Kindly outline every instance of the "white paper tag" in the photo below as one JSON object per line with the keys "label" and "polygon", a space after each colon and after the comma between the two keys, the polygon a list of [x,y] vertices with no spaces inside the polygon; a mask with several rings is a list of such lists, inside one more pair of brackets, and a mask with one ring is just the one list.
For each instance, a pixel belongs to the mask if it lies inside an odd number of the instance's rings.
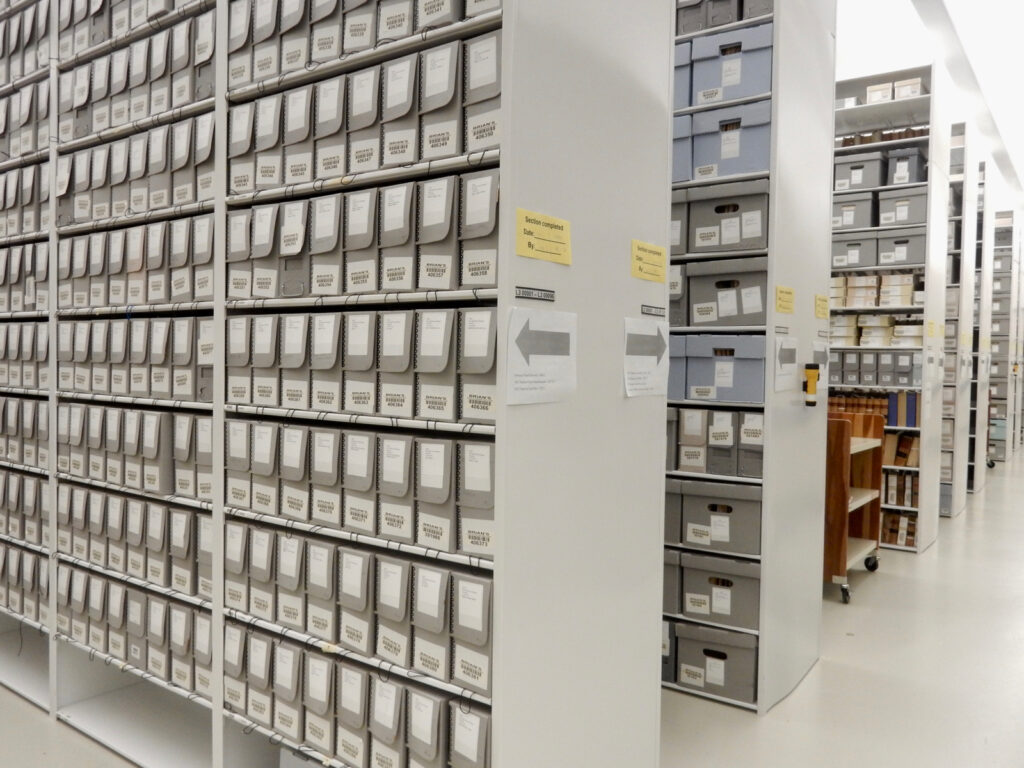
{"label": "white paper tag", "polygon": [[701,615],[710,615],[710,603],[706,595],[695,593],[687,593],[685,600],[686,613]]}
{"label": "white paper tag", "polygon": [[728,131],[723,131],[721,135],[721,154],[720,159],[725,160],[738,158],[741,153],[741,130],[730,130]]}
{"label": "white paper tag", "polygon": [[705,227],[697,228],[695,232],[695,246],[698,248],[717,247],[720,243],[720,229],[718,225],[711,227]]}
{"label": "white paper tag", "polygon": [[730,389],[734,387],[734,363],[729,361],[715,361],[715,388]]}
{"label": "white paper tag", "polygon": [[747,315],[760,315],[763,311],[763,304],[760,286],[754,286],[741,289],[741,294],[742,314]]}
{"label": "white paper tag", "polygon": [[710,540],[713,542],[726,543],[730,543],[730,517],[727,515],[711,514],[710,519]]}
{"label": "white paper tag", "polygon": [[720,318],[735,317],[738,313],[738,298],[736,289],[728,289],[724,290],[719,290],[717,302],[718,306],[718,314]]}
{"label": "white paper tag", "polygon": [[742,56],[725,57],[722,61],[721,83],[723,88],[741,85],[742,79]]}
{"label": "white paper tag", "polygon": [[762,214],[760,210],[744,212],[741,217],[742,221],[742,239],[745,240],[761,238],[763,233],[762,224]]}
{"label": "white paper tag", "polygon": [[710,526],[688,523],[686,538],[687,543],[703,546],[709,546],[712,540],[712,530]]}
{"label": "white paper tag", "polygon": [[466,444],[463,450],[463,455],[465,478],[465,490],[483,493],[490,493],[492,489],[491,464],[491,456],[492,446],[485,444]]}
{"label": "white paper tag", "polygon": [[708,302],[706,303],[700,303],[692,305],[691,311],[694,324],[713,322],[718,322],[718,306],[717,302]]}
{"label": "white paper tag", "polygon": [[722,615],[731,615],[731,589],[726,587],[712,587],[712,613]]}
{"label": "white paper tag", "polygon": [[707,657],[706,662],[705,678],[708,685],[725,686],[725,661],[723,660]]}

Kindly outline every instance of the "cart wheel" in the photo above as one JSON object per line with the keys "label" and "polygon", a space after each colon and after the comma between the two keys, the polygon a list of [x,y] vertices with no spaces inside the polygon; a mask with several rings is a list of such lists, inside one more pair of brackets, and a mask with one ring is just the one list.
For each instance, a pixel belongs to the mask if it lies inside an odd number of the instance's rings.
{"label": "cart wheel", "polygon": [[851,599],[851,594],[849,585],[842,585],[841,590],[842,600],[844,604],[849,604]]}
{"label": "cart wheel", "polygon": [[986,461],[986,466],[990,469],[994,469],[996,465],[996,461],[990,459]]}
{"label": "cart wheel", "polygon": [[879,560],[877,556],[871,556],[865,559],[865,568],[870,572],[874,572],[878,570],[879,566]]}

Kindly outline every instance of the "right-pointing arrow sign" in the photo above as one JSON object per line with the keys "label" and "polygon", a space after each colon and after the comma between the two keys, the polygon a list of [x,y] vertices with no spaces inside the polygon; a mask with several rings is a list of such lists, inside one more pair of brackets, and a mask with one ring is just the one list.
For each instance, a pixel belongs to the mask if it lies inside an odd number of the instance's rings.
{"label": "right-pointing arrow sign", "polygon": [[667,348],[667,344],[659,328],[653,335],[628,333],[626,340],[626,355],[631,356],[654,356],[659,364]]}
{"label": "right-pointing arrow sign", "polygon": [[569,357],[571,348],[571,335],[567,332],[541,331],[531,329],[530,322],[528,319],[516,339],[516,344],[529,365],[533,356]]}

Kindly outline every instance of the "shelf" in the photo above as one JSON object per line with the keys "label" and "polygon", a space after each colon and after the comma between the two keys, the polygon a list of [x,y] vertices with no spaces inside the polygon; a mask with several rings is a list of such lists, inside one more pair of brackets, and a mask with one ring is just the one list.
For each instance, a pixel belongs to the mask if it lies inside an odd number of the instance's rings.
{"label": "shelf", "polygon": [[246,734],[256,733],[266,737],[271,743],[310,759],[317,765],[326,768],[351,768],[351,765],[317,751],[304,744],[295,742],[283,736],[278,732],[260,725],[238,712],[225,708],[223,712],[225,718],[229,719],[242,726]]}
{"label": "shelf", "polygon": [[28,85],[48,78],[49,72],[49,66],[45,66],[29,73],[24,74],[15,80],[0,86],[0,98],[11,94],[23,88]]}
{"label": "shelf", "polygon": [[683,182],[674,183],[672,187],[675,190],[696,188],[731,183],[764,180],[770,179],[767,171],[763,172],[740,174]]}
{"label": "shelf", "polygon": [[885,346],[831,346],[831,350],[836,351],[870,351],[893,352],[922,352],[924,347],[907,347]]}
{"label": "shelf", "polygon": [[850,496],[848,507],[848,512],[852,513],[871,502],[879,498],[880,494],[879,490],[873,489],[851,488],[849,492]]}
{"label": "shelf", "polygon": [[225,306],[229,310],[288,309],[405,304],[432,304],[452,302],[482,302],[497,301],[498,293],[496,288],[475,289],[436,291],[390,292],[382,293],[352,294],[341,296],[331,296],[273,299],[231,300],[225,301]]}
{"label": "shelf", "polygon": [[845,135],[857,133],[864,133],[876,130],[925,125],[931,121],[931,98],[929,93],[918,97],[863,105],[836,110],[835,115],[835,130],[838,135]]}
{"label": "shelf", "polygon": [[743,333],[762,334],[767,332],[766,326],[684,326],[670,328],[670,332],[674,334],[730,334]]}
{"label": "shelf", "polygon": [[921,468],[917,467],[911,467],[891,465],[883,465],[882,467],[883,471],[900,472],[919,473]]}
{"label": "shelf", "polygon": [[116,492],[122,494],[137,496],[152,501],[156,501],[208,511],[212,509],[212,503],[201,501],[191,498],[174,495],[161,495],[148,492],[144,490],[129,488],[127,486],[74,476],[67,473],[57,472],[56,476],[60,481],[78,484]]}
{"label": "shelf", "polygon": [[24,625],[13,628],[7,628],[0,633],[0,684],[13,691],[27,700],[45,710],[49,710],[49,640],[43,627],[38,623],[12,613],[4,609],[3,613]]}
{"label": "shelf", "polygon": [[62,399],[69,400],[80,400],[155,407],[171,408],[181,410],[212,412],[213,408],[212,404],[180,400],[169,400],[141,397],[84,393],[69,391],[58,391],[57,396]]}
{"label": "shelf", "polygon": [[666,476],[672,478],[713,482],[723,482],[752,485],[763,485],[763,479],[735,476],[728,476],[713,474],[678,471],[666,471]]}
{"label": "shelf", "polygon": [[911,229],[919,229],[923,230],[927,229],[927,223],[914,223],[916,224],[896,225],[892,225],[858,228],[833,228],[833,234],[837,235],[858,234],[865,233],[869,234],[873,233],[882,234],[889,232]]}
{"label": "shelf", "polygon": [[0,322],[11,320],[28,319],[48,319],[49,313],[45,311],[40,311],[30,310],[28,311],[24,311],[0,313]]}
{"label": "shelf", "polygon": [[133,42],[150,36],[156,32],[174,25],[180,21],[197,15],[216,6],[215,0],[194,0],[170,12],[152,19],[122,35],[89,47],[68,59],[58,62],[58,68],[64,72],[74,68],[78,65],[104,54],[126,46]]}
{"label": "shelf", "polygon": [[233,507],[225,507],[225,514],[230,517],[250,520],[292,531],[299,531],[327,538],[356,543],[392,552],[398,552],[429,560],[441,561],[489,571],[494,571],[494,562],[477,556],[449,553],[417,545],[398,542],[315,524],[311,524],[281,516],[269,515]]}
{"label": "shelf", "polygon": [[895,392],[905,391],[914,392],[922,392],[922,387],[899,387],[895,386],[889,387],[884,387],[861,385],[829,385],[829,390],[844,391],[854,391]]}
{"label": "shelf", "polygon": [[734,632],[755,636],[759,636],[759,631],[755,630],[737,627],[720,623],[690,617],[679,614],[663,613],[663,618],[678,622],[682,622],[719,629],[723,629]]}
{"label": "shelf", "polygon": [[0,394],[22,396],[46,398],[49,396],[48,390],[30,389],[3,386],[5,387],[0,387]]}
{"label": "shelf", "polygon": [[772,99],[772,94],[770,91],[758,95],[692,106],[674,111],[674,116],[692,115],[717,109],[723,109]]}
{"label": "shelf", "polygon": [[882,447],[882,441],[876,438],[858,437],[852,437],[850,451],[852,455]]}
{"label": "shelf", "polygon": [[332,61],[310,64],[303,69],[275,76],[228,91],[227,101],[236,103],[250,100],[311,82],[354,71],[449,42],[466,39],[500,28],[502,23],[502,10],[495,10],[475,17],[418,33],[403,39],[381,43],[372,49],[346,55]]}
{"label": "shelf", "polygon": [[897,307],[834,307],[829,310],[833,313],[838,314],[850,313],[853,314],[904,314],[919,313],[924,311],[924,306],[899,306]]}
{"label": "shelf", "polygon": [[41,623],[14,612],[4,606],[0,606],[0,615],[4,615],[19,622],[21,624],[35,631],[45,635],[49,635],[49,628]]}
{"label": "shelf", "polygon": [[116,140],[136,133],[140,133],[161,125],[169,124],[214,110],[215,100],[212,96],[198,101],[116,127],[112,127],[68,142],[58,144],[57,151],[63,154],[70,153],[99,144]]}
{"label": "shelf", "polygon": [[34,466],[25,465],[4,460],[0,460],[0,468],[8,469],[37,475],[44,477],[48,477],[50,471]]}
{"label": "shelf", "polygon": [[875,142],[849,146],[836,146],[834,150],[836,155],[844,155],[866,153],[891,149],[895,149],[904,148],[926,144],[930,141],[930,135],[926,135],[905,139]]}
{"label": "shelf", "polygon": [[894,544],[880,543],[880,548],[891,550],[907,552],[914,553],[918,553],[918,548],[909,546],[902,546]]}
{"label": "shelf", "polygon": [[101,575],[110,580],[120,581],[192,606],[208,611],[212,610],[212,603],[203,598],[186,594],[170,588],[163,587],[143,579],[99,566],[85,560],[61,553],[57,553],[57,559],[79,568],[85,569]]}
{"label": "shelf", "polygon": [[832,268],[832,273],[847,273],[895,271],[921,271],[925,269],[926,264],[906,264],[902,265],[887,265],[875,266],[853,267],[846,267]]}
{"label": "shelf", "polygon": [[289,200],[314,195],[388,184],[434,176],[498,167],[500,150],[492,149],[450,158],[419,162],[403,166],[360,173],[238,194],[229,194],[226,199],[228,206],[246,206],[269,202]]}
{"label": "shelf", "polygon": [[20,234],[0,237],[0,247],[20,244],[28,242],[47,240],[49,236],[48,232],[39,231],[30,233]]}
{"label": "shelf", "polygon": [[26,8],[34,4],[37,0],[16,0],[8,6],[0,10],[0,19],[5,19]]}
{"label": "shelf", "polygon": [[48,159],[49,153],[48,148],[10,159],[0,163],[0,172],[4,172],[44,162]]}
{"label": "shelf", "polygon": [[663,681],[661,684],[663,689],[665,689],[688,694],[755,712],[759,711],[757,705],[711,694],[700,690],[681,686]]}
{"label": "shelf", "polygon": [[868,539],[854,538],[850,537],[847,542],[847,571],[870,556],[874,555],[879,548],[879,542]]}
{"label": "shelf", "polygon": [[[8,544],[34,552],[44,557],[49,557],[50,552],[49,548],[40,544],[32,543],[20,538],[14,537],[6,533],[0,533],[0,540]],[[41,527],[45,528],[46,524],[45,520],[40,519]]]}
{"label": "shelf", "polygon": [[743,250],[722,251],[702,253],[694,253],[688,252],[684,254],[677,254],[671,255],[670,260],[674,263],[687,263],[757,256],[764,256],[768,255],[768,249],[745,249]]}
{"label": "shelf", "polygon": [[764,410],[764,403],[745,403],[714,401],[696,400],[685,399],[687,400],[672,400],[668,401],[668,406],[673,407],[694,407],[714,409],[718,408],[735,410],[738,409],[742,410],[759,411]]}
{"label": "shelf", "polygon": [[[874,187],[855,188],[843,190],[833,190],[833,197],[839,197],[861,193],[873,193],[880,192],[909,190],[927,188],[929,182],[917,182],[913,183],[885,185]],[[845,232],[850,230],[842,230]]]}
{"label": "shelf", "polygon": [[883,504],[881,505],[884,510],[905,512],[910,513],[917,514],[920,510],[916,508],[894,505]]}
{"label": "shelf", "polygon": [[751,555],[747,554],[697,548],[691,547],[683,543],[665,543],[664,546],[667,549],[705,555],[709,555],[733,558],[757,562],[761,562],[761,555]]}
{"label": "shelf", "polygon": [[323,422],[430,431],[471,435],[493,436],[495,432],[495,425],[470,424],[390,417],[290,409],[258,406],[225,404],[224,408],[227,413],[286,419],[296,419]]}
{"label": "shelf", "polygon": [[766,14],[759,16],[742,20],[728,24],[712,27],[694,32],[676,36],[675,41],[677,43],[693,40],[700,37],[743,29],[763,24],[772,22],[774,18],[774,14]]}
{"label": "shelf", "polygon": [[195,301],[161,304],[88,307],[65,309],[57,309],[58,318],[81,316],[121,315],[144,315],[162,313],[182,313],[208,311],[212,311],[215,303],[211,301]]}
{"label": "shelf", "polygon": [[206,213],[214,210],[214,202],[209,200],[144,212],[73,224],[57,227],[57,236],[64,237],[104,230],[125,227]]}
{"label": "shelf", "polygon": [[367,666],[380,670],[387,675],[394,675],[484,706],[491,706],[490,698],[456,685],[431,678],[420,672],[395,665],[389,662],[357,653],[299,631],[294,630],[260,619],[230,608],[225,608],[225,616],[235,621],[270,632],[291,640],[310,646],[324,653],[355,661]]}

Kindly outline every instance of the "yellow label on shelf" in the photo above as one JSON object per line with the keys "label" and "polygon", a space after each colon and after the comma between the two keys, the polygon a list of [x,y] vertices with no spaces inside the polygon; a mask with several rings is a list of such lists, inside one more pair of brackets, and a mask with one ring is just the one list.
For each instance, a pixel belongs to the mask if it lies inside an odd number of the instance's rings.
{"label": "yellow label on shelf", "polygon": [[991,348],[991,339],[983,337],[980,341],[980,347],[981,351],[985,352],[989,352]]}
{"label": "yellow label on shelf", "polygon": [[523,257],[543,260],[568,266],[572,265],[571,226],[569,221],[522,209],[517,209],[516,254]]}
{"label": "yellow label on shelf", "polygon": [[817,319],[828,319],[829,315],[829,297],[821,294],[815,296],[815,314]]}
{"label": "yellow label on shelf", "polygon": [[972,334],[969,332],[962,332],[960,340],[960,345],[963,347],[971,347],[972,343]]}
{"label": "yellow label on shelf", "polygon": [[795,290],[789,287],[776,286],[776,312],[784,314],[793,314],[795,307]]}
{"label": "yellow label on shelf", "polygon": [[632,277],[662,284],[666,283],[666,274],[667,252],[665,248],[633,239],[632,243],[631,260],[631,271]]}

